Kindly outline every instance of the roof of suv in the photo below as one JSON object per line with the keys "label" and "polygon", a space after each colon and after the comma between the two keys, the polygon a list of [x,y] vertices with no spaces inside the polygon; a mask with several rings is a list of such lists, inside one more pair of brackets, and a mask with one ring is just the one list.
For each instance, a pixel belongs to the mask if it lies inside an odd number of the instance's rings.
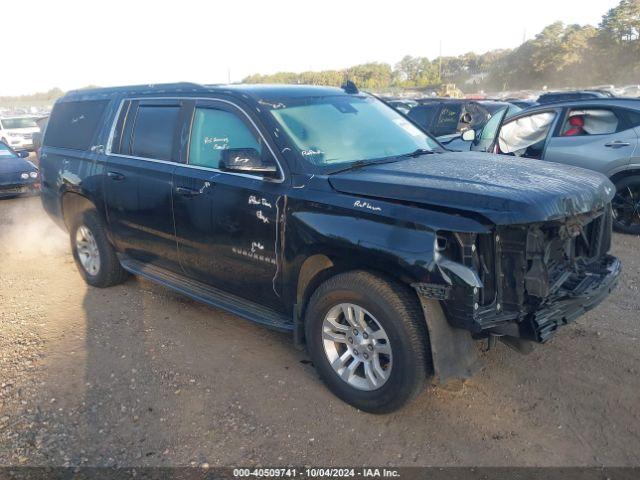
{"label": "roof of suv", "polygon": [[235,84],[205,85],[186,82],[181,83],[128,86],[86,89],[70,91],[63,98],[67,100],[85,100],[127,95],[164,95],[169,94],[192,95],[212,93],[220,93],[239,96],[252,97],[257,100],[262,99],[300,98],[313,96],[348,95],[343,89],[335,87],[304,85],[262,84]]}

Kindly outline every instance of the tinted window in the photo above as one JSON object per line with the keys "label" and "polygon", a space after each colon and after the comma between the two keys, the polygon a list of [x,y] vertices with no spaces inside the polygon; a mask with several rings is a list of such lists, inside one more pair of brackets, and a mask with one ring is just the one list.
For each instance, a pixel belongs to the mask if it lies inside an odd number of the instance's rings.
{"label": "tinted window", "polygon": [[436,104],[432,105],[425,105],[417,106],[411,109],[407,115],[410,118],[419,125],[428,131],[429,131],[434,118],[439,109],[439,105]]}
{"label": "tinted window", "polygon": [[140,106],[137,113],[132,137],[131,152],[133,156],[163,160],[172,160],[173,142],[179,115],[180,107],[176,106]]}
{"label": "tinted window", "polygon": [[253,148],[262,153],[261,144],[244,122],[236,115],[230,112],[222,110],[205,108],[196,108],[191,135],[189,154],[189,164],[214,168],[218,168],[222,151],[231,148]]}
{"label": "tinted window", "polygon": [[453,134],[457,132],[459,122],[462,112],[463,104],[444,104],[438,115],[438,117],[433,129],[433,134],[436,136]]}
{"label": "tinted window", "polygon": [[627,117],[628,127],[632,128],[640,126],[640,112],[630,111],[626,110],[625,113]]}
{"label": "tinted window", "polygon": [[89,150],[100,126],[104,111],[108,103],[108,99],[99,101],[82,101],[57,103],[53,110],[47,126],[45,138],[43,144],[48,146],[81,150]]}

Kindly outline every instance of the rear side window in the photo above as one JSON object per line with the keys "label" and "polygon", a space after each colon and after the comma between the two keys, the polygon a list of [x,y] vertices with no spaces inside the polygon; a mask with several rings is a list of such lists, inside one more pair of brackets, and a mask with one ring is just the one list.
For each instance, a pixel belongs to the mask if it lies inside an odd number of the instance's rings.
{"label": "rear side window", "polygon": [[415,107],[411,109],[407,115],[410,118],[416,123],[428,131],[431,131],[431,125],[436,114],[439,108],[439,105],[421,105]]}
{"label": "rear side window", "polygon": [[615,112],[609,109],[594,109],[572,109],[567,116],[560,133],[561,136],[574,136],[597,135],[616,133],[622,129],[622,124]]}
{"label": "rear side window", "polygon": [[47,146],[80,150],[88,150],[102,124],[103,115],[109,100],[97,100],[95,101],[81,101],[57,103],[53,110],[47,126],[45,138],[43,144]]}
{"label": "rear side window", "polygon": [[432,133],[436,136],[447,135],[452,134],[457,132],[459,122],[462,112],[463,104],[456,104],[450,105],[444,104],[439,114]]}
{"label": "rear side window", "polygon": [[634,128],[640,126],[640,112],[626,110],[625,113],[627,117],[628,128]]}
{"label": "rear side window", "polygon": [[222,150],[233,148],[253,148],[262,154],[262,148],[260,142],[244,122],[236,115],[228,111],[206,108],[196,108],[192,128],[189,152],[189,164],[218,169]]}
{"label": "rear side window", "polygon": [[174,138],[179,117],[180,110],[180,106],[140,106],[138,109],[133,130],[131,145],[131,155],[139,157],[171,161],[172,157]]}

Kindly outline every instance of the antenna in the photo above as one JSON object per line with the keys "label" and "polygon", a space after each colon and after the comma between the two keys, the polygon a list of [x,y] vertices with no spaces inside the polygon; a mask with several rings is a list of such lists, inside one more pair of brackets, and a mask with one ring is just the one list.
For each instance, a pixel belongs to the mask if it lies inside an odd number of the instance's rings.
{"label": "antenna", "polygon": [[340,87],[348,94],[357,94],[360,92],[359,91],[357,87],[353,81],[349,80],[348,80]]}

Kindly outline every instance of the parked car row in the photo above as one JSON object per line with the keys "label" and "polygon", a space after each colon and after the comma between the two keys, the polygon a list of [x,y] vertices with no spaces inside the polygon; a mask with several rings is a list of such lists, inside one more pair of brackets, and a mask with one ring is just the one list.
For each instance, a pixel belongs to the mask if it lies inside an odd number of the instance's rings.
{"label": "parked car row", "polygon": [[0,141],[16,150],[34,150],[33,135],[41,131],[33,117],[4,117],[0,119]]}
{"label": "parked car row", "polygon": [[616,185],[616,196],[613,203],[614,226],[618,231],[640,235],[640,99],[616,98],[609,94],[593,90],[589,91],[549,93],[540,97],[537,105],[531,105],[523,109],[511,102],[441,99],[416,100],[416,105],[406,112],[406,116],[421,128],[435,136],[446,147],[455,150],[473,150],[569,164],[597,171],[607,176]]}
{"label": "parked car row", "polygon": [[573,165],[597,171],[607,176],[616,186],[616,195],[613,202],[613,222],[616,229],[624,233],[640,234],[640,100],[616,98],[600,98],[578,101],[553,103],[517,112],[502,111],[487,122],[477,134],[473,131],[461,136],[471,150],[488,152]]}
{"label": "parked car row", "polygon": [[35,195],[39,193],[40,189],[40,181],[38,168],[31,162],[27,160],[28,154],[26,151],[16,151],[4,143],[0,142],[0,198],[4,198],[25,195]]}
{"label": "parked car row", "polygon": [[[440,382],[472,375],[482,365],[473,341],[499,339],[523,353],[553,337],[558,330],[605,299],[619,281],[620,261],[610,254],[613,186],[603,174],[571,165],[533,161],[520,152],[530,149],[515,135],[498,134],[499,150],[516,156],[473,151],[457,152],[446,149],[409,117],[349,84],[343,89],[323,87],[177,84],[86,90],[68,93],[54,105],[41,150],[42,206],[59,225],[68,230],[78,271],[89,285],[102,288],[123,282],[128,274],[139,275],[260,324],[291,333],[296,344],[306,347],[321,378],[338,397],[362,410],[377,413],[395,411],[420,392],[428,377]],[[561,107],[534,121],[546,130],[566,132],[576,127]],[[443,124],[457,126],[460,119],[439,109]],[[615,104],[624,112],[614,130],[628,127],[627,106]],[[483,129],[506,113],[504,107],[490,113]],[[499,122],[496,131],[508,131],[509,120]],[[596,115],[597,126],[612,120]]]}

